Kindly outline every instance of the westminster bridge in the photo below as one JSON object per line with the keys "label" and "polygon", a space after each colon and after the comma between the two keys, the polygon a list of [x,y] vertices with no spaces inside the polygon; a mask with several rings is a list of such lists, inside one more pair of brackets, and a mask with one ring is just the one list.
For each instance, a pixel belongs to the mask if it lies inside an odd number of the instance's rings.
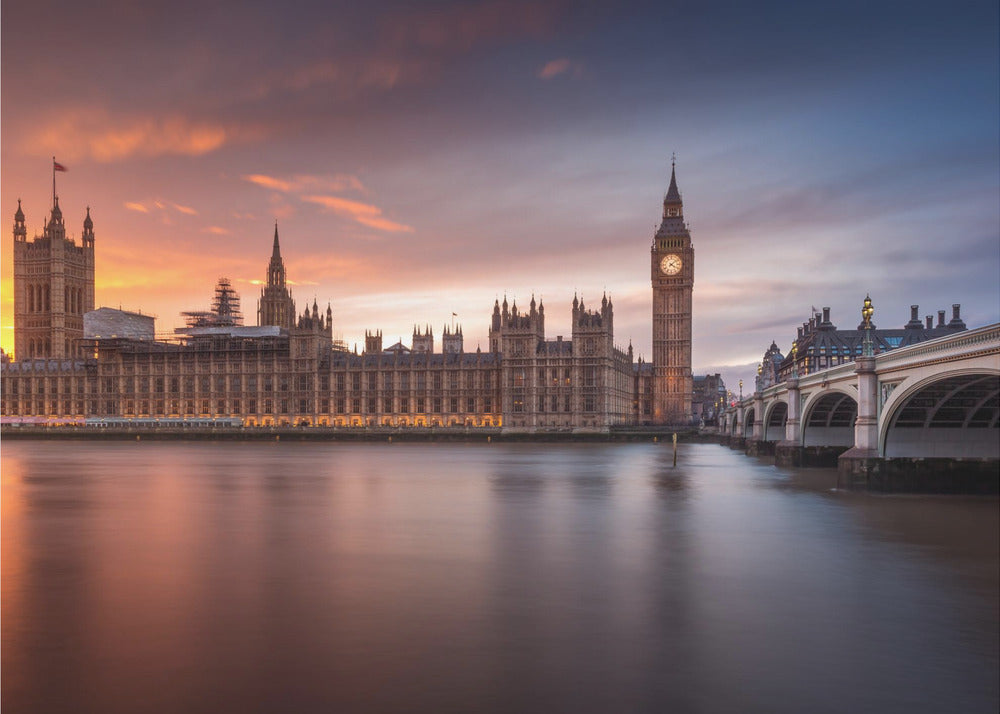
{"label": "westminster bridge", "polygon": [[858,357],[856,361],[788,380],[740,399],[723,413],[718,429],[726,442],[752,455],[773,454],[779,465],[837,465],[839,487],[884,490],[997,492],[1000,479],[1000,323],[875,355]]}

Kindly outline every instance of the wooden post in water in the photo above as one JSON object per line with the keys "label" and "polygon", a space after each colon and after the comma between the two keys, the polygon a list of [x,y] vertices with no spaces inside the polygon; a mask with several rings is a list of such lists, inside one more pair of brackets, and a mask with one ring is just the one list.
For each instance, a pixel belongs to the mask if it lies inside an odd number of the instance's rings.
{"label": "wooden post in water", "polygon": [[672,441],[673,443],[673,466],[676,467],[677,457],[677,433],[673,433]]}

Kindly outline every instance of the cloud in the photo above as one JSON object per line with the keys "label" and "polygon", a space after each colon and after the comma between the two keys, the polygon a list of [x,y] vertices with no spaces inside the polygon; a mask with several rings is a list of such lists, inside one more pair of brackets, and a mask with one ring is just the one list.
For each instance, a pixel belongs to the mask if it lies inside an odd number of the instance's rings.
{"label": "cloud", "polygon": [[203,228],[204,232],[210,233],[216,235],[226,235],[231,234],[229,230],[223,227],[213,225],[208,227],[204,229]]}
{"label": "cloud", "polygon": [[338,215],[350,218],[363,225],[390,232],[412,232],[416,230],[411,226],[401,224],[382,217],[382,210],[376,206],[334,196],[322,195],[310,195],[302,197],[303,201],[316,204],[322,206],[329,211]]}
{"label": "cloud", "polygon": [[243,175],[243,180],[248,181],[262,187],[283,192],[290,192],[292,189],[292,185],[290,182],[273,177],[260,174]]}
{"label": "cloud", "polygon": [[565,73],[573,67],[573,63],[568,58],[560,58],[548,62],[538,71],[537,76],[542,79],[548,80]]}
{"label": "cloud", "polygon": [[149,205],[141,202],[125,202],[124,206],[129,210],[144,213],[150,213],[151,209],[154,208],[161,212],[164,221],[170,224],[168,209],[171,208],[180,213],[191,216],[198,215],[198,211],[191,207],[164,200],[157,199],[149,202]]}
{"label": "cloud", "polygon": [[265,188],[286,193],[308,191],[324,191],[337,192],[351,190],[366,193],[366,188],[358,177],[348,174],[322,175],[297,175],[290,177],[275,177],[262,174],[251,174],[242,176],[243,180]]}
{"label": "cloud", "polygon": [[214,151],[234,141],[249,141],[259,139],[264,134],[261,129],[211,121],[195,120],[179,115],[132,117],[119,119],[101,110],[89,108],[68,111],[56,119],[41,125],[28,136],[26,144],[30,151],[47,155],[57,151],[71,159],[88,157],[104,164],[136,157],[154,157],[164,155],[200,156]]}

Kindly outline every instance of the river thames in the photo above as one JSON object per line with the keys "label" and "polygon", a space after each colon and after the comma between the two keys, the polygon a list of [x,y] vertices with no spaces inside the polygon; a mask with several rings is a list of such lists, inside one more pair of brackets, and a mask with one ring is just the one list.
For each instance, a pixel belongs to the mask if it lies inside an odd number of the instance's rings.
{"label": "river thames", "polygon": [[999,702],[998,499],[837,493],[833,471],[781,469],[717,445],[682,445],[674,468],[669,445],[347,444],[6,441],[2,450],[2,691],[4,712],[428,711],[549,712],[996,712]]}

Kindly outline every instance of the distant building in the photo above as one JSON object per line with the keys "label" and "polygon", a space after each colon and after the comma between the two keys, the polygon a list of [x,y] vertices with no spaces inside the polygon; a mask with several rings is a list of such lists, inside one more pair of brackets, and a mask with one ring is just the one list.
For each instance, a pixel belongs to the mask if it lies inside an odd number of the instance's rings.
{"label": "distant building", "polygon": [[785,357],[777,346],[776,342],[772,341],[771,345],[765,353],[759,366],[760,368],[757,387],[759,389],[765,389],[782,381],[780,377],[781,371],[781,366],[785,359]]}
{"label": "distant building", "polygon": [[[798,329],[793,351],[783,358],[778,368],[778,381],[783,382],[791,376],[794,370],[800,376],[852,361],[862,354],[865,332],[863,323],[851,330],[840,330],[830,321],[830,307],[824,307],[822,313],[817,312]],[[953,304],[951,321],[945,323],[945,310],[938,311],[936,324],[933,317],[928,315],[925,322],[920,321],[918,305],[911,305],[911,318],[902,328],[877,329],[873,323],[870,330],[874,353],[877,354],[968,329],[960,316],[960,304]]]}
{"label": "distant building", "polygon": [[709,424],[714,424],[720,410],[725,407],[726,389],[724,382],[719,373],[693,377],[693,389],[692,410],[693,418],[700,423]]}

